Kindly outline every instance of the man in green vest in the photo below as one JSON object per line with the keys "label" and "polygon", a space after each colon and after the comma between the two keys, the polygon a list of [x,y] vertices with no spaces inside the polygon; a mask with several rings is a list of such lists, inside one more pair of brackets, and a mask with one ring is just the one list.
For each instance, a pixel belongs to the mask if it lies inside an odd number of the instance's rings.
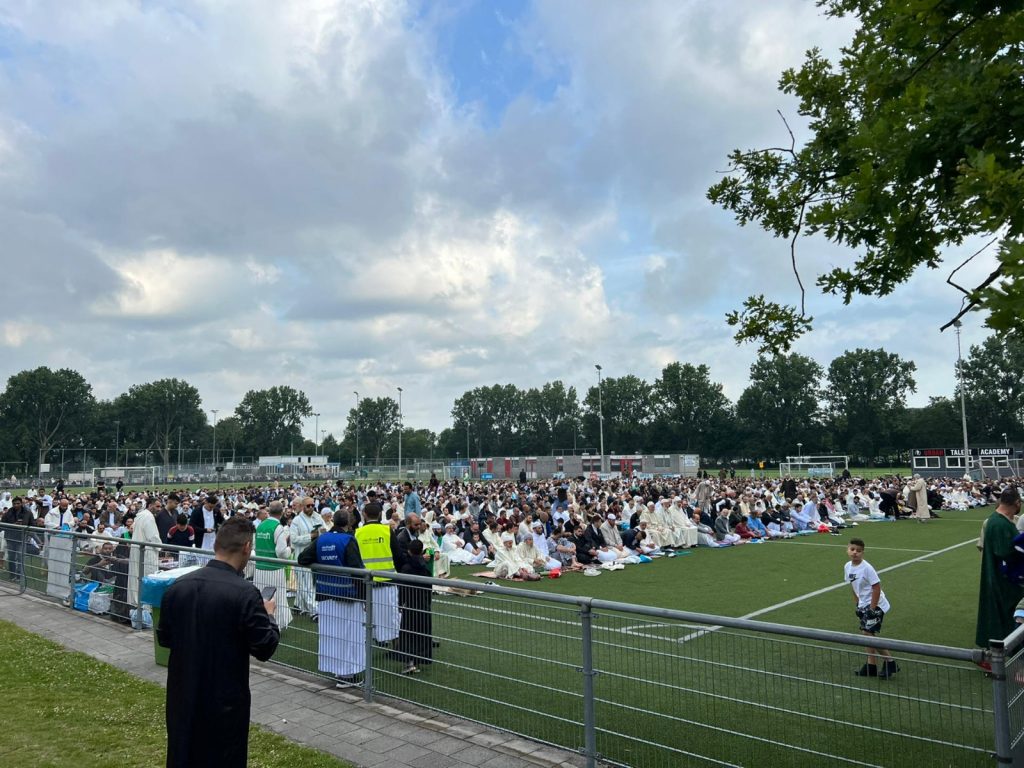
{"label": "man in green vest", "polygon": [[[381,524],[381,508],[375,504],[367,504],[363,510],[364,522],[354,533],[363,562],[367,570],[398,571],[401,564],[396,534],[389,524]],[[372,598],[374,639],[382,643],[387,643],[397,638],[400,630],[400,617],[397,586],[385,577],[375,576]]]}
{"label": "man in green vest", "polygon": [[1010,556],[1013,540],[1018,532],[1012,520],[1021,510],[1021,498],[1016,488],[1008,487],[1000,493],[998,506],[983,526],[983,539],[981,579],[976,637],[976,645],[988,648],[990,639],[1003,639],[1017,627],[1013,616],[1016,605],[1024,595],[1024,588],[1009,580],[1000,570],[1001,563]]}
{"label": "man in green vest", "polygon": [[[255,532],[255,540],[254,553],[257,558],[268,558],[287,559],[291,556],[290,539],[290,529],[281,523],[283,508],[282,502],[275,500],[268,507],[268,517],[259,523]],[[288,604],[285,565],[257,560],[254,569],[253,582],[260,590],[270,585],[277,588],[275,599],[276,606],[275,619],[282,633],[288,626],[292,618],[291,610]]]}

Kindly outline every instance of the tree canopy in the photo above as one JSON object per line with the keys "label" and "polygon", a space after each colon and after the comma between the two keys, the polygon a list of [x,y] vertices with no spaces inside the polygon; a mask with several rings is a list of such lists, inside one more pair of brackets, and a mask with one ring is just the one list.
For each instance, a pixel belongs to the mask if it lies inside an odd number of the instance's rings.
{"label": "tree canopy", "polygon": [[[730,174],[709,189],[708,198],[734,213],[741,224],[755,222],[776,236],[790,240],[792,266],[800,282],[796,244],[799,236],[819,234],[858,253],[853,260],[816,277],[818,288],[849,303],[855,295],[886,296],[922,267],[940,268],[946,248],[984,237],[997,255],[997,268],[979,285],[959,286],[951,274],[949,282],[963,292],[964,309],[985,309],[989,327],[1020,334],[1020,308],[1024,302],[1024,14],[1021,1],[915,0],[819,0],[827,16],[856,18],[860,25],[837,63],[829,60],[816,48],[808,52],[802,67],[782,73],[779,89],[799,99],[798,113],[810,123],[811,139],[799,148],[791,130],[781,146],[731,153]],[[799,308],[754,295],[726,319],[737,328],[736,341],[756,340],[762,348],[788,350],[792,342],[811,327],[801,280]]]}

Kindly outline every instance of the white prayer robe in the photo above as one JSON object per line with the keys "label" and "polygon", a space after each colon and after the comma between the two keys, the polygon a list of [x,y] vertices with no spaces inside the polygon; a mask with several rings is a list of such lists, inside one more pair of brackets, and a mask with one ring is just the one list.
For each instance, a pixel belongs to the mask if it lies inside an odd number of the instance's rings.
{"label": "white prayer robe", "polygon": [[318,667],[322,672],[339,676],[350,676],[363,672],[365,668],[365,605],[360,601],[325,600],[319,604],[319,617],[318,632],[319,636]]}
{"label": "white prayer robe", "polygon": [[70,579],[74,548],[74,539],[70,536],[61,536],[56,533],[63,527],[72,528],[76,517],[69,509],[62,514],[58,508],[52,508],[44,517],[44,523],[48,531],[46,542],[46,557],[48,574],[47,581],[47,594],[65,600],[69,598],[71,593]]}
{"label": "white prayer robe", "polygon": [[661,522],[658,515],[650,510],[650,508],[644,508],[640,514],[640,521],[647,523],[647,533],[651,543],[659,547],[672,546],[670,542],[672,538],[670,532],[667,532]]}
{"label": "white prayer robe", "polygon": [[514,546],[510,548],[503,544],[497,551],[494,561],[493,569],[497,578],[510,579],[519,573],[520,570],[525,569],[531,573],[535,571],[532,564],[522,558],[518,549]]}
{"label": "white prayer robe", "polygon": [[[316,513],[308,515],[301,511],[292,519],[291,528],[291,546],[295,557],[309,546],[312,541],[312,534],[314,530],[323,528],[322,517]],[[311,614],[316,614],[318,609],[315,595],[313,575],[309,569],[296,566],[292,568],[296,576],[296,595],[295,602],[297,610]]]}
{"label": "white prayer robe", "polygon": [[434,578],[448,578],[450,575],[450,559],[448,554],[440,551],[436,538],[428,531],[424,531],[419,534],[417,538],[424,544],[424,550],[431,549],[435,550],[434,571]]}
{"label": "white prayer robe", "polygon": [[[140,563],[142,577],[156,573],[159,569],[159,549],[155,546],[146,546],[144,556],[140,559],[140,547],[131,547],[129,566],[128,591],[128,603],[132,606],[138,606],[138,590],[140,583]],[[132,535],[132,541],[152,545],[162,543],[154,516],[148,509],[143,509],[136,515]]]}
{"label": "white prayer robe", "polygon": [[451,562],[457,564],[473,564],[474,557],[471,553],[465,550],[465,542],[454,533],[446,533],[442,538],[442,551],[447,554]]}
{"label": "white prayer robe", "polygon": [[697,528],[690,518],[685,514],[681,508],[673,505],[670,509],[673,530],[678,534],[679,538],[683,543],[679,546],[690,547],[697,546],[698,532]]}

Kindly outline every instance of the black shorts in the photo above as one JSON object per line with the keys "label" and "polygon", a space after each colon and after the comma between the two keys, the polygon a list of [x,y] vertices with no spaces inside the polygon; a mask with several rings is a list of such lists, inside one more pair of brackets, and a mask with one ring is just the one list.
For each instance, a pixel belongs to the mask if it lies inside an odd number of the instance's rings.
{"label": "black shorts", "polygon": [[879,609],[874,618],[869,619],[865,613],[858,612],[860,623],[860,627],[861,631],[871,634],[879,634],[882,628],[885,613]]}

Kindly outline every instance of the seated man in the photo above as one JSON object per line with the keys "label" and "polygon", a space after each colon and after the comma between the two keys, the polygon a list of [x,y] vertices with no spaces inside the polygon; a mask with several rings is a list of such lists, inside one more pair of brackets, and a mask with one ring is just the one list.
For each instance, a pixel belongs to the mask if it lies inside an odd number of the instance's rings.
{"label": "seated man", "polygon": [[579,562],[576,558],[576,546],[571,537],[560,525],[554,531],[549,542],[549,553],[558,559],[561,565],[561,570],[581,570],[583,566]]}
{"label": "seated man", "polygon": [[446,554],[452,563],[457,564],[472,564],[474,559],[473,555],[465,550],[466,542],[455,533],[455,526],[452,522],[445,525],[445,533],[442,539],[442,552]]}
{"label": "seated man", "polygon": [[535,520],[532,525],[532,541],[534,549],[538,553],[538,557],[541,561],[541,568],[545,570],[560,570],[562,565],[560,560],[556,558],[551,550],[550,543],[544,532],[544,523],[540,520]]}
{"label": "seated man", "polygon": [[715,547],[719,546],[715,538],[714,531],[712,528],[701,522],[702,514],[700,510],[693,510],[691,518],[697,528],[698,534],[697,545],[700,547]]}
{"label": "seated man", "polygon": [[729,526],[729,518],[730,510],[723,506],[719,511],[718,516],[715,521],[715,536],[719,544],[734,545],[745,543],[745,540],[740,536],[732,531]]}
{"label": "seated man", "polygon": [[504,579],[535,581],[540,578],[536,573],[532,564],[522,559],[519,551],[515,545],[515,536],[510,532],[506,532],[501,535],[501,546],[495,554],[494,565],[493,569],[496,577]]}

